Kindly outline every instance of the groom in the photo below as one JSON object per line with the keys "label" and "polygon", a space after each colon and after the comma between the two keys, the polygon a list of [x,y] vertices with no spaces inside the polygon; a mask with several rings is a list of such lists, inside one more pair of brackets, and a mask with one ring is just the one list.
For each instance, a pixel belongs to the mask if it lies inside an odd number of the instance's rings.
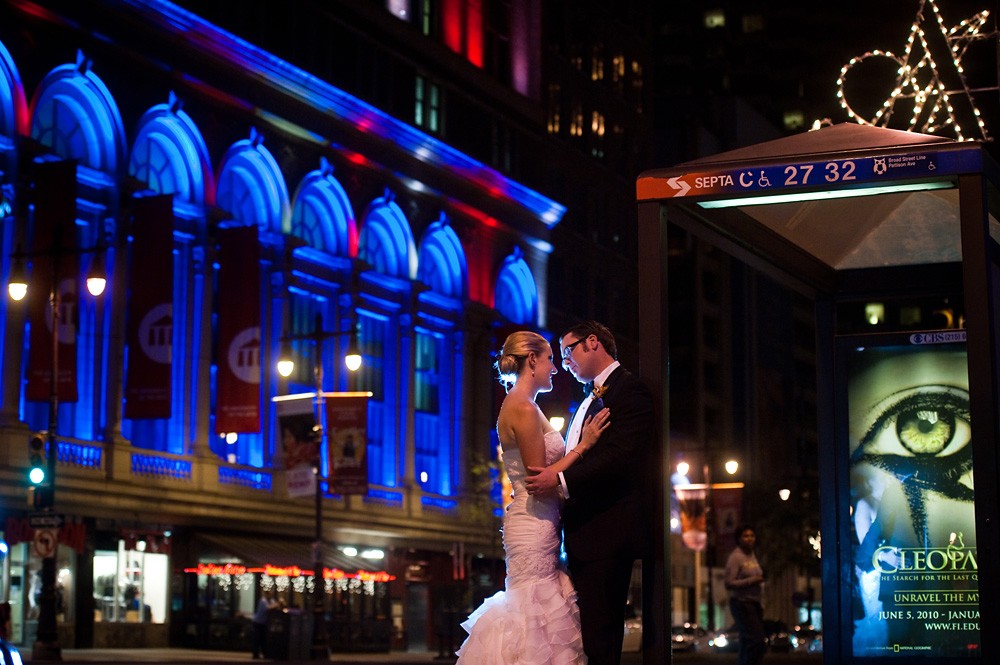
{"label": "groom", "polygon": [[571,327],[560,339],[562,366],[583,384],[593,384],[574,416],[567,437],[567,452],[577,445],[585,417],[607,406],[610,411],[610,424],[596,445],[571,467],[560,474],[542,468],[528,467],[538,475],[529,476],[526,482],[529,494],[538,494],[560,486],[566,501],[563,511],[564,542],[571,575],[578,595],[584,650],[591,665],[617,665],[620,661],[628,590],[634,560],[651,554],[653,526],[651,490],[656,484],[647,478],[654,469],[655,427],[652,396],[639,379],[619,365],[614,337],[608,328],[593,320]]}

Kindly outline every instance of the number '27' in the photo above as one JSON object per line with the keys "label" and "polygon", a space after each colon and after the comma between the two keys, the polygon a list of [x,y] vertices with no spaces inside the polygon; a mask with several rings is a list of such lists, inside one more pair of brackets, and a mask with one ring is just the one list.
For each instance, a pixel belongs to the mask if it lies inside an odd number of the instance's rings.
{"label": "number '27'", "polygon": [[[827,162],[822,169],[826,172],[823,177],[826,182],[850,181],[856,179],[855,172],[856,165],[853,161]],[[809,184],[809,179],[814,169],[814,165],[809,164],[800,166],[787,166],[784,170],[786,177],[784,184],[788,186]]]}

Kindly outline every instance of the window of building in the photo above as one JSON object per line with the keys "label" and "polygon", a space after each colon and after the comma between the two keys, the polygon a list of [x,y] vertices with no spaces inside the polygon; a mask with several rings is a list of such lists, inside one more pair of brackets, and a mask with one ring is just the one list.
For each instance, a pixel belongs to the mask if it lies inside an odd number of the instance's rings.
{"label": "window of building", "polygon": [[425,36],[432,37],[436,36],[438,32],[437,23],[436,9],[434,0],[420,0],[420,25],[421,31]]}
{"label": "window of building", "polygon": [[352,381],[356,390],[369,391],[373,394],[368,401],[368,459],[369,479],[373,484],[395,486],[397,476],[395,467],[397,455],[395,448],[395,428],[388,427],[386,383],[397,378],[385,375],[394,366],[391,358],[386,357],[386,346],[389,339],[389,321],[387,317],[369,311],[358,310],[359,330],[358,342],[363,358],[362,366],[353,376]]}
{"label": "window of building", "polygon": [[584,117],[582,104],[575,99],[572,103],[572,107],[569,132],[571,136],[579,137],[583,135],[584,123]]}
{"label": "window of building", "polygon": [[605,66],[603,50],[601,46],[595,46],[592,51],[591,64],[591,79],[594,81],[600,81],[604,79],[604,70]]}
{"label": "window of building", "polygon": [[441,333],[417,329],[415,341],[416,349],[414,363],[414,413],[415,467],[416,477],[422,488],[428,491],[447,495],[452,493],[453,436],[444,401],[447,391],[444,369],[445,337]]}
{"label": "window of building", "polygon": [[644,85],[643,68],[641,64],[637,61],[632,61],[631,66],[631,82],[634,99],[633,101],[635,109],[639,113],[643,113],[642,98]]}
{"label": "window of building", "polygon": [[441,103],[439,86],[429,81],[422,76],[417,76],[415,81],[414,104],[414,124],[436,135],[440,130]]}
{"label": "window of building", "polygon": [[530,269],[524,259],[519,248],[506,258],[498,276],[494,299],[496,309],[511,322],[522,324],[535,324],[538,316],[538,300],[537,287]]}
{"label": "window of building", "polygon": [[169,567],[167,554],[147,552],[146,542],[140,540],[127,548],[125,540],[119,540],[117,550],[95,550],[93,567],[95,622],[165,623],[167,619]]}
{"label": "window of building", "polygon": [[547,130],[550,134],[559,135],[561,124],[561,87],[554,83],[549,85],[548,90],[548,113]]}
{"label": "window of building", "polygon": [[485,28],[486,51],[485,56],[485,68],[499,81],[505,84],[509,84],[512,78],[511,28],[511,8],[509,0],[493,0],[486,5]]}
{"label": "window of building", "polygon": [[713,8],[705,12],[703,21],[705,29],[723,28],[726,24],[726,20],[725,11],[720,8]]}

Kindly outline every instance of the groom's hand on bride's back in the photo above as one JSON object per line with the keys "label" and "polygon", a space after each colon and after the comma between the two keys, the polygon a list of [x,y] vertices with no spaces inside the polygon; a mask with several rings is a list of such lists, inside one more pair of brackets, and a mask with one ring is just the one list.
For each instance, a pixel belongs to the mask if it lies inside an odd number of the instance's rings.
{"label": "groom's hand on bride's back", "polygon": [[525,484],[529,495],[543,494],[551,491],[559,485],[558,476],[556,472],[546,467],[539,467],[527,466],[528,471],[536,475],[530,475],[525,479]]}

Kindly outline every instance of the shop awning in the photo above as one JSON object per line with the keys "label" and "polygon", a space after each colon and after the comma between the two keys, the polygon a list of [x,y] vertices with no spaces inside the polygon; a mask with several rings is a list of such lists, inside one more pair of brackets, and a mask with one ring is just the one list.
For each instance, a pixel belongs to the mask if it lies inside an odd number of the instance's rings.
{"label": "shop awning", "polygon": [[[197,534],[196,539],[201,543],[199,559],[221,563],[236,560],[247,566],[263,566],[269,564],[280,567],[295,566],[306,569],[313,568],[312,551],[312,541],[296,539],[275,540],[241,536],[206,534]],[[348,556],[334,546],[326,544],[323,551],[325,567],[342,570],[347,573],[354,573],[359,571],[376,572],[382,571],[384,562],[364,558],[360,556]]]}

